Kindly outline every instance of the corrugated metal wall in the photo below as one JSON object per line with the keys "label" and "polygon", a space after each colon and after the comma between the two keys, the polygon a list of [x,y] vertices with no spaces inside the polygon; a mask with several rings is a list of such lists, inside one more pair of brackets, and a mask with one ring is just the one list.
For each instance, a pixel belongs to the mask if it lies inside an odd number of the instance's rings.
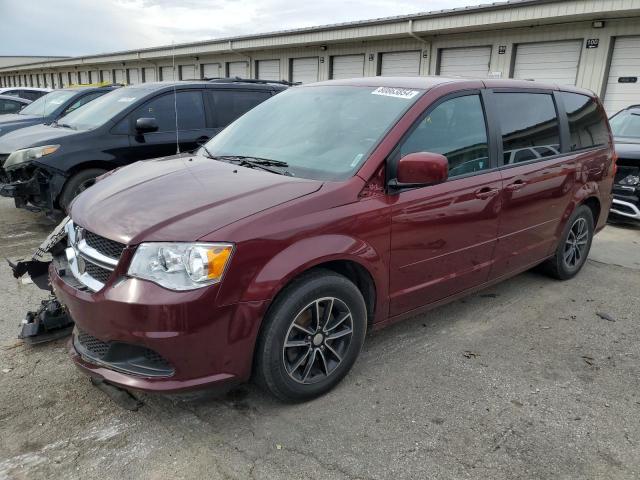
{"label": "corrugated metal wall", "polygon": [[[409,36],[407,21],[348,27],[341,29],[233,41],[233,49],[255,48],[231,53],[227,43],[215,43],[176,48],[176,71],[182,64],[200,78],[204,72],[213,71],[210,65],[223,66],[233,65],[237,62],[247,62],[247,77],[256,78],[256,62],[263,60],[277,60],[279,64],[279,76],[283,79],[292,79],[291,65],[294,58],[319,57],[318,81],[330,79],[331,58],[346,55],[362,55],[364,59],[364,76],[380,75],[382,53],[395,52],[420,52],[419,74],[423,75],[436,74],[439,70],[439,53],[444,49],[466,47],[491,46],[489,73],[495,77],[510,78],[513,74],[517,46],[531,43],[570,40],[580,41],[581,47],[576,84],[604,95],[615,37],[640,35],[640,17],[605,20],[605,28],[593,28],[592,21],[562,21],[582,15],[619,10],[640,8],[640,0],[574,0],[475,13],[471,15],[454,15],[414,20],[412,30],[421,36],[422,41]],[[61,73],[65,81],[71,72],[71,82],[76,83],[78,65],[84,70],[103,71],[103,79],[108,79],[104,72],[123,71],[123,62],[128,69],[145,69],[145,80],[165,77],[172,63],[171,50],[156,50],[152,52],[115,54],[99,58],[101,63],[74,65],[72,60],[57,62],[61,66],[51,69],[20,67],[19,71],[3,74],[0,70],[0,85],[27,83],[34,77],[42,86],[45,81],[44,73]],[[557,17],[558,24],[549,25],[518,27],[523,22],[532,23],[532,18]],[[459,29],[478,28],[478,32],[445,33],[454,28]],[[587,48],[588,39],[598,40],[597,48]],[[278,45],[283,43],[301,45],[285,48]],[[390,34],[398,38],[379,39]],[[442,33],[425,35],[425,31]],[[492,25],[490,31],[482,25]],[[216,68],[221,74],[225,68]]]}

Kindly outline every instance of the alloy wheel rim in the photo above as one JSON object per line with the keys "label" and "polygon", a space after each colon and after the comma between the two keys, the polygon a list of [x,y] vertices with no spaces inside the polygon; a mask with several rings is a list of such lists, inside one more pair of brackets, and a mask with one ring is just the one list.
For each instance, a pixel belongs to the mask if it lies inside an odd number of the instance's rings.
{"label": "alloy wheel rim", "polygon": [[342,362],[347,352],[353,336],[353,320],[351,311],[343,301],[334,297],[324,297],[315,300],[303,308],[296,316],[288,329],[282,351],[282,356],[285,369],[290,378],[300,384],[313,384],[321,381],[332,375]]}
{"label": "alloy wheel rim", "polygon": [[563,255],[564,261],[568,267],[573,269],[579,266],[585,256],[588,242],[588,228],[586,220],[583,218],[578,218],[571,227],[565,243]]}

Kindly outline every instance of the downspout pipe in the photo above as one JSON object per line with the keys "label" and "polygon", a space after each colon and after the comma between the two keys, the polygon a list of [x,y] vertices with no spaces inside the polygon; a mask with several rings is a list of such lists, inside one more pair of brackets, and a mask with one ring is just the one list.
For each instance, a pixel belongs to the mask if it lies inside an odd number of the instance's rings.
{"label": "downspout pipe", "polygon": [[408,34],[412,37],[420,42],[424,45],[423,50],[426,50],[428,47],[427,68],[427,76],[430,72],[431,58],[431,43],[422,38],[414,33],[413,28],[413,19],[408,19]]}

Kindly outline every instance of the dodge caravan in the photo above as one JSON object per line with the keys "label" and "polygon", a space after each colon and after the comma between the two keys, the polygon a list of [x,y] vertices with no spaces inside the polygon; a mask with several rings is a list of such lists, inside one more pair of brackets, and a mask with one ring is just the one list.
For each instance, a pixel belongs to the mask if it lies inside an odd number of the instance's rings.
{"label": "dodge caravan", "polygon": [[[338,80],[291,88],[246,113],[195,152],[133,164],[103,177],[74,201],[66,228],[69,246],[52,262],[50,273],[54,291],[77,324],[71,343],[72,360],[87,374],[126,389],[159,392],[175,392],[205,387],[227,388],[252,377],[275,396],[288,401],[308,400],[333,388],[355,364],[367,332],[450,301],[541,264],[553,278],[564,280],[574,277],[585,263],[594,234],[605,226],[616,166],[609,125],[600,101],[589,91],[525,81],[448,79],[423,77]],[[524,149],[535,149],[536,155],[510,155]]]}

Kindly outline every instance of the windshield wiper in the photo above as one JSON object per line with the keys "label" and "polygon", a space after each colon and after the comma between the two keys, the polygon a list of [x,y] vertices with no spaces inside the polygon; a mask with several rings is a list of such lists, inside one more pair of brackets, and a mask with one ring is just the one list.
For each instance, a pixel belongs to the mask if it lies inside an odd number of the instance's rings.
{"label": "windshield wiper", "polygon": [[75,130],[75,128],[68,124],[62,123],[60,123],[56,120],[53,121],[53,122],[49,124],[50,126],[57,127],[67,128]]}
{"label": "windshield wiper", "polygon": [[288,163],[281,161],[268,159],[257,157],[233,155],[212,156],[209,152],[210,158],[233,163],[250,168],[259,168],[272,173],[290,176],[294,176],[292,173],[286,170],[274,170],[267,167],[275,167],[284,168],[288,167]]}

